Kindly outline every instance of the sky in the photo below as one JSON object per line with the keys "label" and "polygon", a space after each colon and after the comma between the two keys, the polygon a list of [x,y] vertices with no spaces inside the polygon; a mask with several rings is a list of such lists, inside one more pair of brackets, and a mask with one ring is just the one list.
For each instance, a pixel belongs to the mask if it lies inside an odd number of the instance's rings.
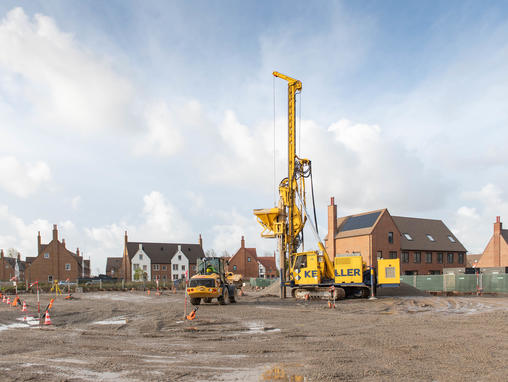
{"label": "sky", "polygon": [[247,247],[257,247],[259,255],[270,254],[277,248],[274,240],[262,239],[252,209],[273,207],[275,186],[286,175],[287,83],[270,75],[275,70],[303,81],[303,89],[297,100],[298,154],[312,160],[319,232],[325,236],[327,206],[334,195],[339,216],[387,207],[392,215],[442,219],[471,253],[481,253],[491,235],[495,218],[508,219],[508,159],[505,144],[508,140],[508,7],[506,2],[448,1],[320,1],[214,1],[4,1],[0,2],[0,249],[16,248],[24,256],[36,256],[37,231],[41,231],[42,242],[50,242],[52,225],[57,223],[68,248],[91,258],[93,273],[104,272],[107,256],[122,256],[124,231],[132,241],[197,243],[201,233],[205,249],[234,254],[244,234]]}

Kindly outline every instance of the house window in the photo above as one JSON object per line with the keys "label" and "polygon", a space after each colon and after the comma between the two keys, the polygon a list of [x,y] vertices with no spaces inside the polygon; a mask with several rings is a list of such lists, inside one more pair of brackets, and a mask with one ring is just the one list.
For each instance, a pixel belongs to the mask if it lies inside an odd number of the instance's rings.
{"label": "house window", "polygon": [[196,271],[197,270],[197,266],[195,265],[193,265],[192,268],[193,271]]}
{"label": "house window", "polygon": [[388,241],[389,243],[393,243],[393,232],[388,232]]}
{"label": "house window", "polygon": [[167,270],[167,266],[165,265],[163,265],[162,268],[163,271],[166,271]]}
{"label": "house window", "polygon": [[158,264],[154,264],[153,266],[153,270],[158,271],[160,269],[160,265]]}
{"label": "house window", "polygon": [[434,242],[435,240],[432,235],[428,234],[426,234],[427,238],[431,241]]}
{"label": "house window", "polygon": [[143,255],[141,254],[139,254],[139,260],[143,260]]}
{"label": "house window", "polygon": [[53,282],[53,277],[54,276],[50,275],[48,277],[48,282],[51,282],[49,283]]}
{"label": "house window", "polygon": [[146,271],[147,269],[147,265],[143,265],[143,271]]}
{"label": "house window", "polygon": [[454,253],[448,253],[447,256],[447,262],[448,264],[452,264],[454,261]]}
{"label": "house window", "polygon": [[71,264],[67,263],[66,265],[65,263],[65,269],[66,271],[70,271],[71,269]]}
{"label": "house window", "polygon": [[174,275],[173,276],[173,280],[178,280],[178,275],[176,274]]}
{"label": "house window", "polygon": [[377,251],[377,257],[378,259],[382,259],[382,251]]}
{"label": "house window", "polygon": [[414,263],[421,263],[421,253],[419,252],[414,252]]}
{"label": "house window", "polygon": [[451,235],[448,235],[448,239],[453,243],[457,242],[456,241]]}
{"label": "house window", "polygon": [[405,233],[402,235],[404,235],[406,239],[412,241],[413,239],[409,233]]}
{"label": "house window", "polygon": [[464,264],[464,255],[463,253],[459,253],[458,256],[458,263],[460,264]]}
{"label": "house window", "polygon": [[178,264],[173,264],[172,269],[175,271],[179,270],[178,269]]}
{"label": "house window", "polygon": [[233,270],[236,271],[237,270],[237,266],[235,265],[233,265]]}
{"label": "house window", "polygon": [[402,262],[405,263],[409,263],[409,253],[407,252],[402,252],[401,254]]}
{"label": "house window", "polygon": [[439,252],[437,255],[437,263],[442,264],[443,262],[443,253]]}
{"label": "house window", "polygon": [[426,255],[426,263],[432,263],[432,252],[427,252]]}
{"label": "house window", "polygon": [[133,266],[134,270],[140,269],[139,268],[139,264],[133,264]]}
{"label": "house window", "polygon": [[162,278],[164,280],[166,280],[166,275],[163,275]]}
{"label": "house window", "polygon": [[180,254],[179,256],[178,254],[178,260],[181,260],[182,259]]}
{"label": "house window", "polygon": [[248,257],[247,260],[249,262],[251,262],[251,257]]}
{"label": "house window", "polygon": [[186,266],[185,265],[181,265],[181,269],[183,272],[186,268]]}
{"label": "house window", "polygon": [[395,251],[390,251],[389,254],[389,258],[392,259],[397,259],[397,252]]}
{"label": "house window", "polygon": [[45,259],[49,259],[50,255],[49,253],[44,253],[44,257]]}

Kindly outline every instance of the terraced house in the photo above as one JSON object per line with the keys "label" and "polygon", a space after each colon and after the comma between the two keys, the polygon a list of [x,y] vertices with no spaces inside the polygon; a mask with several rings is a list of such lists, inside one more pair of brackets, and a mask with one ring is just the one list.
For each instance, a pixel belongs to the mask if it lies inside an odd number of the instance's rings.
{"label": "terraced house", "polygon": [[[197,259],[205,257],[202,247],[202,239],[200,234],[198,244],[174,243],[134,242],[129,242],[127,232],[125,232],[124,243],[124,248],[119,277],[129,281],[153,280],[158,279],[162,281],[179,280],[185,278],[186,274],[190,277],[195,274],[196,269]],[[113,263],[115,258],[108,258],[108,262]]]}
{"label": "terraced house", "polygon": [[441,220],[396,216],[392,216],[387,209],[383,209],[347,216],[337,217],[337,208],[332,197],[328,210],[328,233],[325,239],[326,248],[330,258],[334,258],[336,254],[352,253],[356,252],[361,254],[366,264],[376,266],[378,258],[399,258],[401,262],[401,274],[442,274],[444,268],[466,267],[466,250],[457,238]]}

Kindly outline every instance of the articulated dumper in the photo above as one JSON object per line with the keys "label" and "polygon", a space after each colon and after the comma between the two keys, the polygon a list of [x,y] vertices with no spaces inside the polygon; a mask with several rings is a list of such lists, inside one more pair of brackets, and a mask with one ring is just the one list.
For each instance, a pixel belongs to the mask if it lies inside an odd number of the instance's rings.
{"label": "articulated dumper", "polygon": [[[281,281],[281,298],[286,298],[286,288],[291,288],[292,295],[297,298],[320,297],[332,297],[336,299],[348,297],[367,297],[379,286],[400,286],[400,259],[375,259],[365,259],[358,253],[332,255],[333,261],[329,256],[319,237],[314,206],[314,222],[307,212],[306,199],[306,179],[310,178],[312,198],[314,196],[311,161],[296,155],[296,95],[302,91],[302,83],[298,80],[274,71],[273,75],[288,82],[288,175],[279,184],[279,202],[275,208],[253,210],[263,229],[261,237],[277,238],[280,257]],[[319,251],[297,252],[303,243],[303,229],[307,220],[311,222],[310,226],[318,242]],[[329,240],[336,239],[332,236]],[[368,260],[368,264],[363,260]]]}

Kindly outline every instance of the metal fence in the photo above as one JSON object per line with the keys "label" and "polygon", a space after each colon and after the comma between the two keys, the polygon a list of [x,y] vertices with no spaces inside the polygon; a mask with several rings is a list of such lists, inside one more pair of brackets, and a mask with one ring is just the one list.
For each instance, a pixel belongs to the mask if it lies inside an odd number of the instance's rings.
{"label": "metal fence", "polygon": [[434,275],[407,275],[401,276],[401,281],[423,291],[432,292],[450,292],[473,293],[480,291],[484,293],[508,293],[508,274],[501,273],[497,274],[456,274]]}
{"label": "metal fence", "polygon": [[253,287],[258,287],[262,288],[270,286],[273,282],[277,281],[281,281],[279,279],[275,279],[255,278],[250,278],[250,286]]}

